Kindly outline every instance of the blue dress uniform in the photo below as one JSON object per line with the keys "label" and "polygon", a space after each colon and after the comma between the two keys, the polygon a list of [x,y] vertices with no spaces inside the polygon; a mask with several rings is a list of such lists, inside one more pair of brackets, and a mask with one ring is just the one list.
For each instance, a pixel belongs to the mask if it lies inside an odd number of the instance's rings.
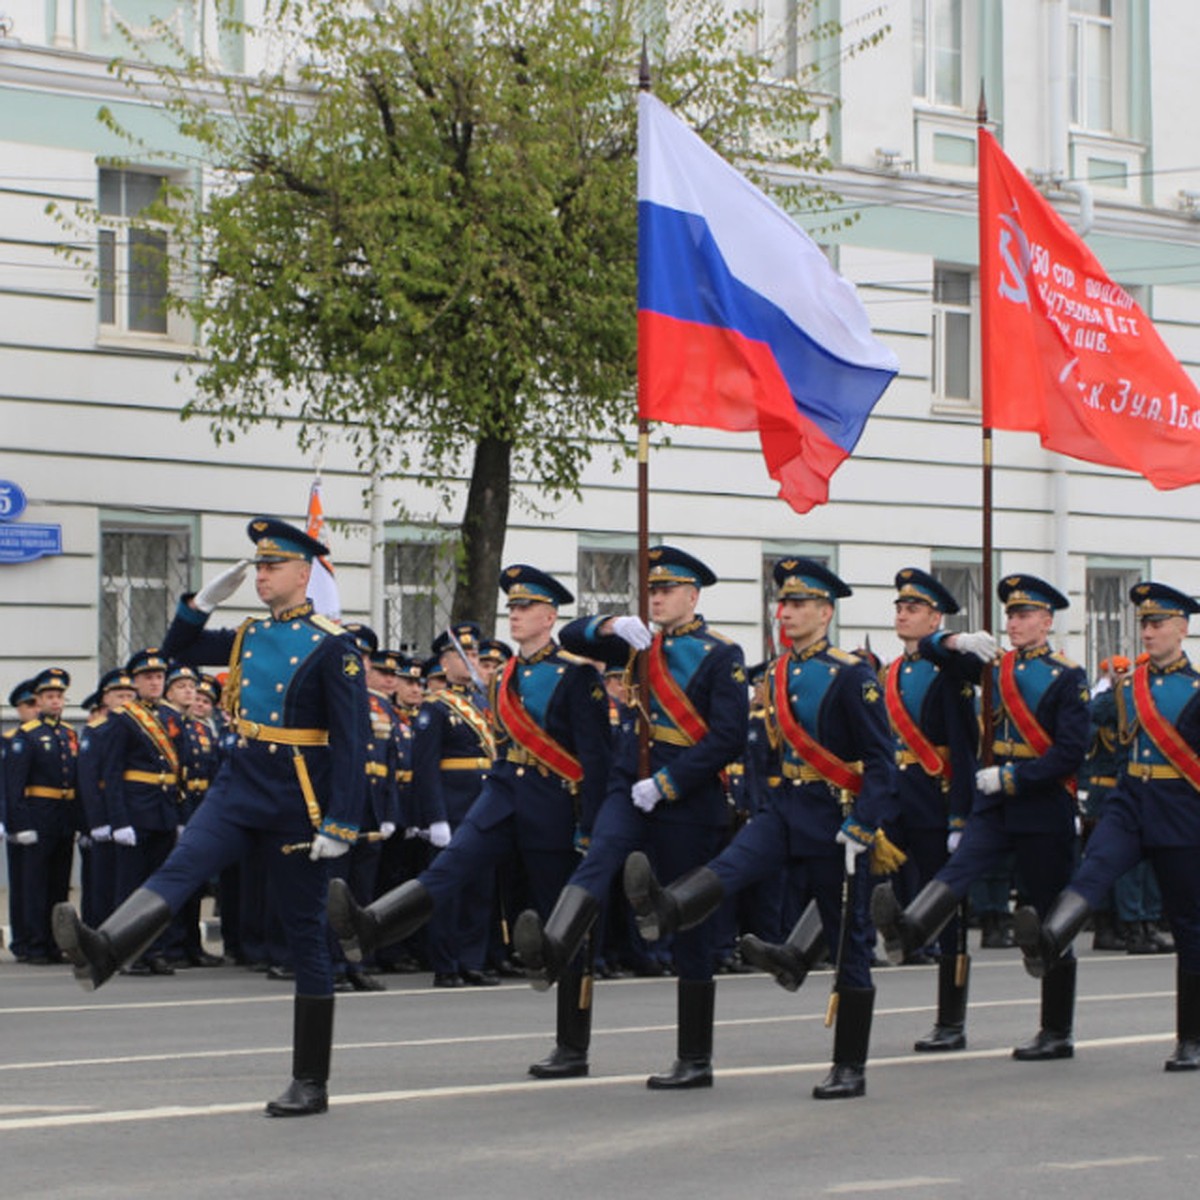
{"label": "blue dress uniform", "polygon": [[[364,746],[368,733],[367,694],[360,655],[339,626],[315,613],[310,602],[244,622],[238,630],[206,631],[207,614],[183,601],[163,643],[167,654],[190,665],[230,663],[225,699],[238,738],[169,858],[96,932],[83,927],[68,905],[55,911],[55,933],[85,987],[101,985],[116,968],[156,937],[199,885],[258,844],[267,848],[267,867],[296,969],[292,1086],[266,1109],[269,1115],[289,1116],[324,1111],[332,1036],[333,980],[325,917],[328,866],[322,857],[337,843],[353,843],[362,819],[365,789]],[[329,551],[294,526],[258,517],[247,526],[263,579],[288,578],[294,565]],[[230,595],[246,566],[241,563],[218,582],[234,577]]]}
{"label": "blue dress uniform", "polygon": [[[21,856],[20,882],[27,939],[24,949],[26,961],[39,965],[61,960],[51,937],[50,917],[53,906],[67,897],[73,853],[76,816],[78,738],[73,729],[58,717],[43,715],[20,724],[7,746],[6,757],[9,837],[18,845]],[[49,668],[34,678],[32,690],[37,695],[50,690],[66,691],[71,677],[60,668]],[[21,845],[21,833],[36,835],[36,839]]]}
{"label": "blue dress uniform", "polygon": [[[900,879],[912,879],[909,897],[933,879],[949,858],[948,835],[963,831],[973,803],[979,734],[974,681],[979,674],[962,655],[936,654],[936,633],[887,667],[885,687],[898,767],[898,814],[888,827],[893,839],[909,857]],[[965,1049],[968,958],[959,948],[959,920],[953,919],[942,929],[938,942],[938,1013],[934,1029],[913,1046],[919,1053]],[[930,574],[912,566],[896,574],[897,603],[924,604],[947,616],[959,612],[959,604],[952,594]]]}
{"label": "blue dress uniform", "polygon": [[[24,858],[22,846],[8,836],[6,844],[6,853],[8,872],[10,948],[17,961],[24,961],[28,956],[29,932],[24,910],[23,866]],[[36,709],[36,696],[33,690],[33,679],[28,679],[16,684],[8,696],[8,705],[30,719],[30,709]],[[18,731],[20,725],[5,731],[0,756],[0,773],[7,775],[8,767],[7,751],[11,741]],[[6,808],[2,823],[12,833],[11,818],[12,806],[7,794],[9,790],[6,782],[4,787]],[[21,713],[22,708],[26,709],[26,715]]]}
{"label": "blue dress uniform", "polygon": [[[518,922],[516,945],[537,986],[550,986],[570,963],[610,892],[610,885],[630,853],[645,847],[661,871],[673,878],[705,863],[717,852],[730,819],[721,771],[744,752],[748,718],[745,667],[741,648],[709,627],[699,615],[657,636],[647,652],[651,663],[649,776],[662,799],[647,813],[634,804],[633,789],[642,784],[637,726],[621,726],[604,802],[588,849],[542,929],[537,920]],[[647,1080],[650,1088],[704,1087],[711,1079],[715,921],[706,919],[675,939],[673,950],[677,975],[677,1059],[670,1071]],[[717,578],[708,566],[678,547],[661,546],[650,549],[649,584],[651,588],[712,587]],[[608,617],[579,618],[563,629],[562,644],[568,651],[613,666],[630,662],[630,646],[618,636],[598,632]],[[660,687],[653,684],[656,660],[664,674]]]}
{"label": "blue dress uniform", "polygon": [[[1024,909],[1017,913],[1017,938],[1031,974],[1054,973],[1089,912],[1101,904],[1112,883],[1145,856],[1150,861],[1161,888],[1177,951],[1177,1046],[1164,1067],[1169,1071],[1200,1070],[1200,874],[1196,871],[1200,849],[1200,675],[1181,651],[1172,662],[1143,662],[1121,686],[1119,698],[1126,714],[1127,762],[1089,840],[1082,863],[1070,883],[1043,917]],[[1197,600],[1165,584],[1143,580],[1129,593],[1143,624],[1188,617],[1200,611]]]}
{"label": "blue dress uniform", "polygon": [[[177,743],[179,728],[176,711],[155,701],[134,698],[111,715],[105,740],[102,784],[108,822],[115,833],[115,900],[119,905],[162,865],[175,845],[183,817],[179,786],[181,769]],[[165,958],[166,941],[157,941],[127,969],[139,975],[174,973]],[[150,647],[135,653],[126,664],[126,672],[134,678],[142,672],[166,672],[169,663],[160,648]],[[122,841],[130,835],[123,832],[132,829],[132,841]]]}
{"label": "blue dress uniform", "polygon": [[[1084,761],[1090,737],[1089,692],[1084,670],[1044,644],[1034,648],[1008,651],[992,674],[995,732],[993,748],[999,786],[991,795],[978,792],[959,847],[944,866],[901,915],[875,907],[875,919],[893,957],[933,937],[953,914],[972,883],[1012,850],[1035,910],[1044,913],[1070,877],[1075,857],[1075,777]],[[1012,1051],[1017,1060],[1034,1061],[1071,1056],[1076,963],[1072,957],[1042,981],[1041,1026],[1035,1038]],[[1068,600],[1051,585],[1031,575],[1014,575],[1001,580],[997,592],[1007,611],[1034,609],[1052,612],[1067,608]],[[935,662],[948,662],[955,652],[945,649],[946,635],[934,635],[929,651]],[[958,655],[972,671],[972,657]]]}
{"label": "blue dress uniform", "polygon": [[[452,833],[459,828],[480,791],[495,754],[494,737],[481,693],[471,685],[449,684],[421,706],[414,725],[413,788],[420,806],[420,827],[425,830],[438,823],[448,824]],[[495,897],[495,872],[487,871],[475,878],[437,907],[427,927],[427,951],[436,986],[462,986],[464,972],[479,973],[484,968]],[[454,627],[455,636],[465,651],[478,648],[480,629],[474,622],[462,622]],[[445,631],[433,641],[432,652],[438,658],[453,645]],[[432,859],[442,852],[434,848]]]}
{"label": "blue dress uniform", "polygon": [[[788,940],[799,952],[804,970],[811,966],[821,928],[838,957],[834,1072],[813,1091],[817,1098],[862,1094],[874,996],[870,970],[874,936],[867,916],[869,855],[855,855],[853,880],[846,881],[847,856],[839,837],[871,846],[878,865],[894,851],[880,827],[895,814],[896,772],[882,689],[874,672],[859,657],[836,649],[822,636],[800,650],[793,649],[769,667],[765,686],[772,771],[766,806],[705,869],[662,890],[652,878],[639,877],[639,862],[633,859],[626,873],[626,891],[640,916],[659,928],[686,928],[725,897],[784,869],[805,871],[817,913],[806,912]],[[822,563],[797,557],[780,560],[773,570],[780,600],[820,601],[831,606],[852,590]],[[747,937],[743,952],[752,963],[761,944]]]}
{"label": "blue dress uniform", "polygon": [[[368,698],[371,733],[366,745],[367,799],[359,838],[349,853],[331,864],[330,876],[346,883],[358,904],[367,905],[375,898],[383,846],[394,836],[400,821],[398,783],[401,736],[401,723],[388,697],[381,692],[369,690]],[[339,987],[365,991],[384,991],[384,984],[362,971],[362,964],[348,963],[339,945],[334,938],[335,973],[341,981]],[[400,656],[394,652],[377,650],[369,656],[371,666],[378,671],[394,676],[400,667]]]}
{"label": "blue dress uniform", "polygon": [[[566,653],[551,639],[531,656],[512,659],[492,685],[491,708],[496,720],[496,757],[478,795],[448,845],[422,874],[360,911],[344,889],[331,889],[331,922],[356,953],[403,938],[453,900],[473,879],[490,878],[496,865],[516,859],[525,867],[531,901],[544,919],[578,862],[577,841],[589,833],[604,797],[610,753],[609,708],[602,682],[594,667]],[[586,1075],[590,1033],[590,982],[576,963],[560,991],[556,1049],[529,1069],[536,1077],[553,1078]],[[511,608],[541,603],[554,607],[573,602],[573,595],[551,575],[526,564],[514,564],[501,572],[500,583]]]}

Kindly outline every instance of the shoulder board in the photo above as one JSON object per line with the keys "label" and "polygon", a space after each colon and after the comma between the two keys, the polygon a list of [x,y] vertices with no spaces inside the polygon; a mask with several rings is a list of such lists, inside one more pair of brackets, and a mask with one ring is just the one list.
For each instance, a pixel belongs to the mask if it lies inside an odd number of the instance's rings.
{"label": "shoulder board", "polygon": [[34,718],[21,724],[19,728],[21,732],[31,732],[41,726],[42,722],[40,717]]}
{"label": "shoulder board", "polygon": [[840,663],[851,664],[857,663],[865,666],[866,664],[854,654],[845,651],[837,647],[831,646],[827,652],[827,656]]}
{"label": "shoulder board", "polygon": [[584,657],[564,650],[560,647],[557,652],[555,657],[560,661],[575,665],[593,665],[591,661]]}
{"label": "shoulder board", "polygon": [[736,644],[733,639],[710,627],[706,627],[705,633],[715,641],[726,644]]}
{"label": "shoulder board", "polygon": [[333,636],[341,636],[346,634],[345,629],[329,618],[320,613],[313,613],[309,619],[311,623],[324,632]]}
{"label": "shoulder board", "polygon": [[3,736],[6,740],[12,739],[19,730],[15,727],[14,727],[4,731]]}
{"label": "shoulder board", "polygon": [[1055,663],[1062,666],[1074,669],[1080,669],[1078,664],[1061,652],[1053,652],[1049,657]]}

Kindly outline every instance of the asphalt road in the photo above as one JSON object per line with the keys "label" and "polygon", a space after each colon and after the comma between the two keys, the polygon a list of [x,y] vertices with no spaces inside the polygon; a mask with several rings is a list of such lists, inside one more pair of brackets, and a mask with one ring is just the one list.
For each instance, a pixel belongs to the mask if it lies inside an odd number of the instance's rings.
{"label": "asphalt road", "polygon": [[426,976],[388,977],[388,993],[339,997],[330,1114],[301,1120],[267,1120],[260,1108],[290,1077],[290,987],[234,968],[190,971],[169,979],[116,979],[93,996],[80,992],[65,969],[0,965],[0,1187],[5,1200],[27,1197],[395,1197],[787,1197],[883,1195],[990,1198],[1194,1196],[1199,1159],[1200,1074],[1165,1074],[1161,1066],[1174,1041],[1174,958],[1083,954],[1074,1060],[1049,1064],[1015,1063],[1009,1049],[1037,1028],[1036,984],[1024,974],[1014,950],[975,955],[966,1052],[945,1056],[914,1055],[911,1042],[929,1027],[936,980],[932,967],[878,970],[878,997],[866,1099],[817,1103],[809,1092],[827,1070],[832,1034],[822,1026],[830,975],[813,975],[798,994],[784,993],[763,975],[722,978],[717,989],[716,1086],[707,1092],[649,1093],[643,1079],[673,1058],[674,985],[672,980],[615,980],[598,984],[590,1079],[552,1083],[526,1078],[526,1066],[549,1049],[554,1000],[517,983],[489,989],[433,990]]}

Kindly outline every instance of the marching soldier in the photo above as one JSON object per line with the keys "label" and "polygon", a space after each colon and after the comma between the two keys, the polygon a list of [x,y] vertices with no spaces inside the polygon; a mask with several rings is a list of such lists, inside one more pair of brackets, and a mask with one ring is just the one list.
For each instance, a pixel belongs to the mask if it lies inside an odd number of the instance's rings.
{"label": "marching soldier", "polygon": [[[708,861],[716,853],[728,823],[728,809],[720,772],[744,750],[748,716],[742,649],[710,628],[696,610],[701,590],[717,582],[711,568],[683,550],[663,545],[649,551],[650,616],[660,631],[654,635],[634,616],[579,618],[564,629],[561,640],[568,651],[612,665],[631,661],[630,649],[648,652],[650,689],[647,705],[651,727],[649,774],[642,773],[637,735],[632,723],[622,728],[604,802],[588,850],[544,922],[535,910],[522,913],[515,928],[515,945],[538,990],[574,977],[568,971],[629,853],[647,846],[664,872],[673,878]],[[669,1069],[646,1080],[652,1090],[710,1087],[715,987],[713,980],[714,923],[707,919],[674,940],[677,973],[677,1059]]]}
{"label": "marching soldier", "polygon": [[[893,826],[897,842],[908,856],[918,890],[934,878],[960,840],[973,802],[978,740],[974,677],[978,670],[964,671],[965,658],[950,654],[937,663],[923,648],[939,638],[943,617],[960,611],[957,599],[932,576],[917,568],[905,568],[896,574],[895,629],[905,650],[886,670],[885,698],[897,749],[899,811]],[[934,1029],[914,1044],[916,1052],[956,1051],[965,1048],[968,961],[957,917],[945,925],[938,939],[938,1007]],[[989,633],[961,634],[955,643],[985,663],[994,660],[998,647]]]}
{"label": "marching soldier", "polygon": [[61,961],[51,937],[50,916],[52,906],[67,897],[74,847],[78,741],[75,731],[61,719],[70,678],[66,671],[55,667],[44,670],[31,683],[39,714],[20,724],[6,749],[9,838],[22,855],[19,875],[27,939],[24,962],[40,965]]}
{"label": "marching soldier", "polygon": [[[0,818],[0,823],[7,828],[6,851],[9,887],[9,923],[11,934],[10,948],[18,963],[27,960],[30,935],[24,907],[23,865],[24,861],[23,846],[12,838],[11,820],[12,800],[6,795],[6,811]],[[17,684],[9,694],[8,705],[16,711],[16,725],[4,732],[3,755],[0,759],[0,772],[8,774],[8,751],[12,740],[25,723],[38,717],[39,708],[32,678]],[[5,792],[10,793],[6,783]]]}
{"label": "marching soldier", "polygon": [[253,844],[265,844],[270,878],[296,967],[292,1083],[267,1109],[268,1116],[300,1116],[326,1111],[333,1020],[333,980],[325,912],[327,881],[325,860],[346,853],[356,837],[364,802],[365,779],[363,749],[368,733],[367,698],[362,662],[351,640],[334,623],[315,613],[306,593],[314,558],[329,553],[323,545],[282,521],[256,517],[246,530],[255,547],[256,591],[271,614],[244,622],[238,630],[205,631],[210,611],[235,592],[250,563],[244,559],[180,605],[164,644],[175,657],[196,664],[230,662],[226,698],[237,740],[170,858],[97,931],[84,926],[69,904],[55,909],[55,935],[85,989],[97,987],[162,933],[190,894],[227,864],[244,858]]}
{"label": "marching soldier", "polygon": [[[892,962],[938,935],[973,882],[1012,849],[1036,912],[1044,914],[1071,876],[1075,853],[1075,774],[1083,763],[1089,741],[1089,691],[1083,669],[1051,649],[1048,641],[1055,613],[1068,607],[1068,600],[1046,582],[1031,575],[1013,575],[1002,580],[997,590],[1006,612],[1006,632],[1012,647],[993,670],[995,717],[994,765],[980,770],[976,777],[977,797],[956,852],[903,911],[888,884],[875,890],[871,911]],[[1066,958],[1042,980],[1040,1028],[1034,1039],[1015,1048],[1012,1057],[1023,1062],[1072,1057],[1076,962]],[[959,669],[976,671],[981,647],[969,641],[972,635],[956,634],[928,643],[934,661],[946,664],[954,654],[963,659]]]}
{"label": "marching soldier", "polygon": [[1018,909],[1016,932],[1027,970],[1036,978],[1051,979],[1061,971],[1073,939],[1091,910],[1100,904],[1115,881],[1145,856],[1149,858],[1161,887],[1178,954],[1176,1006],[1177,1044],[1164,1069],[1171,1072],[1200,1070],[1200,880],[1196,868],[1200,835],[1200,676],[1182,650],[1190,616],[1200,611],[1197,600],[1168,585],[1144,580],[1129,593],[1141,623],[1143,644],[1150,657],[1119,685],[1118,701],[1124,711],[1129,757],[1090,837],[1082,865],[1046,912]]}
{"label": "marching soldier", "polygon": [[863,1096],[875,991],[869,974],[874,939],[867,917],[868,870],[891,871],[902,861],[881,828],[895,808],[896,773],[881,689],[874,673],[861,659],[830,646],[827,636],[836,601],[851,594],[851,588],[821,563],[799,557],[780,560],[774,568],[782,626],[792,648],[769,668],[766,680],[767,726],[777,768],[765,810],[740,831],[726,850],[699,870],[663,888],[657,882],[644,855],[632,854],[625,868],[625,889],[646,937],[687,928],[704,919],[727,896],[788,867],[805,869],[814,898],[783,947],[770,946],[749,935],[741,940],[744,959],[771,972],[783,986],[795,991],[815,961],[823,930],[837,953],[835,986],[836,1023],[832,1071],[812,1092],[818,1100]]}
{"label": "marching soldier", "polygon": [[[573,602],[573,595],[553,577],[533,567],[519,563],[501,572],[500,587],[507,593],[511,631],[520,653],[508,662],[493,691],[498,734],[497,759],[473,805],[447,847],[421,875],[360,910],[347,888],[331,884],[330,919],[350,954],[369,953],[371,948],[408,936],[471,879],[490,875],[494,865],[516,855],[523,862],[536,911],[547,914],[577,861],[576,839],[589,830],[603,796],[609,756],[608,708],[603,688],[595,669],[564,653],[552,637],[559,605]],[[590,981],[577,963],[560,991],[556,1046],[549,1056],[529,1068],[539,1078],[563,1078],[587,1075],[590,1034]]]}
{"label": "marching soldier", "polygon": [[[475,622],[462,622],[436,636],[431,648],[446,678],[446,686],[427,699],[419,711],[414,728],[414,790],[422,809],[420,827],[435,854],[445,848],[475,801],[494,756],[495,742],[477,683],[480,630]],[[440,903],[428,925],[427,947],[436,987],[453,987],[490,982],[484,974],[489,926],[494,904],[494,879],[491,871],[486,871]]]}

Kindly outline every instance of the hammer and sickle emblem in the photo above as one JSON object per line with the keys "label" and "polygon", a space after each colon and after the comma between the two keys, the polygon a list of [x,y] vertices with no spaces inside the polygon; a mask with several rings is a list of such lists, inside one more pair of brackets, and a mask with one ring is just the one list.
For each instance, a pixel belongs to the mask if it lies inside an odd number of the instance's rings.
{"label": "hammer and sickle emblem", "polygon": [[1028,240],[1018,218],[1015,204],[1013,212],[999,215],[1000,224],[998,250],[1004,265],[998,286],[1001,297],[1029,308],[1030,302],[1027,279],[1031,263],[1031,257]]}

